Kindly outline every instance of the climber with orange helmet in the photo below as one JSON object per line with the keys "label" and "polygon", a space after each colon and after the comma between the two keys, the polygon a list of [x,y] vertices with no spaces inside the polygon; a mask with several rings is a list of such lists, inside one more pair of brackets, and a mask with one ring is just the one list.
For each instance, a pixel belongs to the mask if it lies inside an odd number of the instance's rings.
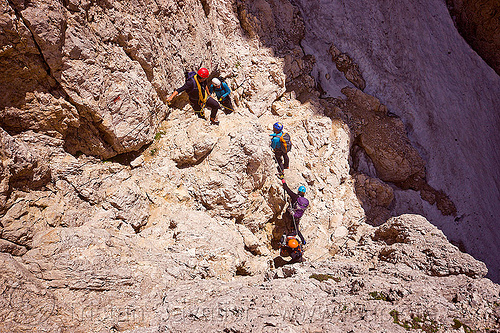
{"label": "climber with orange helmet", "polygon": [[283,236],[280,242],[280,257],[286,257],[290,256],[292,259],[290,263],[302,261],[302,257],[303,253],[302,247],[295,235],[290,234],[288,235],[283,235]]}
{"label": "climber with orange helmet", "polygon": [[207,84],[207,80],[209,76],[209,71],[205,68],[201,68],[196,72],[190,72],[187,74],[187,78],[184,85],[176,90],[166,99],[169,104],[176,96],[184,91],[186,91],[188,95],[190,103],[198,117],[206,120],[203,108],[207,107],[211,109],[211,113],[210,118],[211,124],[220,124],[216,119],[217,113],[220,107],[219,103],[214,99],[210,95]]}

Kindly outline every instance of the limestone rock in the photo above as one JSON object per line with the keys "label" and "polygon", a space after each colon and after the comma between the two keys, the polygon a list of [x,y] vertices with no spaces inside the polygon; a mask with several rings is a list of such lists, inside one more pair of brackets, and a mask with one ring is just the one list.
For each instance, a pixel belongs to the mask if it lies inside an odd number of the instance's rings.
{"label": "limestone rock", "polygon": [[[471,328],[494,327],[496,318],[492,310],[498,298],[499,287],[484,279],[473,279],[466,276],[430,277],[416,271],[401,269],[395,266],[383,271],[382,276],[369,271],[358,264],[345,262],[325,261],[314,265],[296,264],[269,271],[269,279],[261,283],[251,279],[228,282],[229,289],[221,289],[221,283],[204,280],[192,281],[185,288],[166,293],[162,303],[158,301],[157,318],[148,328],[136,328],[129,331],[135,333],[150,332],[164,328],[186,331],[193,331],[199,328],[214,330],[240,331],[277,329],[283,330],[299,328],[315,332],[319,331],[340,332],[352,330],[362,332],[406,332],[404,326],[416,322],[429,329],[451,331],[451,326],[458,321]],[[474,323],[464,318],[475,314],[467,308],[471,302],[475,302],[477,308],[484,312]],[[431,301],[436,307],[436,311],[429,313],[425,310]],[[369,317],[370,328],[361,323]],[[192,290],[202,291],[193,294]],[[273,311],[268,309],[274,304]],[[180,324],[178,318],[184,318]]]}
{"label": "limestone rock", "polygon": [[337,69],[342,72],[343,72],[347,80],[353,84],[357,89],[364,90],[366,86],[366,83],[360,71],[358,64],[354,62],[348,54],[342,53],[332,44],[329,51],[332,56],[332,60],[336,65]]}
{"label": "limestone rock", "polygon": [[[401,120],[389,112],[386,107],[376,98],[357,89],[347,87],[341,90],[347,97],[347,101],[343,101],[346,114],[346,120],[349,124],[356,137],[354,149],[354,166],[359,171],[366,172],[387,182],[392,182],[401,188],[419,190],[422,199],[427,201],[431,204],[435,204],[443,215],[455,215],[457,210],[454,203],[443,190],[438,190],[429,185],[426,180],[425,163],[419,153],[412,145],[407,136],[405,128]],[[383,216],[389,213],[382,208],[372,213]]]}
{"label": "limestone rock", "polygon": [[304,24],[297,8],[287,1],[283,0],[260,0],[246,4],[247,16],[251,14],[251,19],[248,20],[252,27],[253,31],[264,39],[266,44],[274,47],[279,50],[285,50],[290,47],[298,44],[304,35]]}
{"label": "limestone rock", "polygon": [[4,210],[8,195],[15,188],[34,189],[46,184],[50,178],[50,171],[37,153],[33,151],[22,141],[10,136],[7,132],[0,128],[0,156],[1,160],[0,169],[0,212]]}
{"label": "limestone rock", "polygon": [[78,113],[75,107],[61,97],[57,99],[51,94],[36,92],[26,94],[25,99],[25,104],[22,109],[10,107],[6,109],[1,120],[5,129],[15,132],[20,132],[28,130],[45,133],[58,138],[65,138],[72,129],[80,127],[80,122]]}
{"label": "limestone rock", "polygon": [[[396,119],[388,117],[384,117],[387,109],[374,97],[368,95],[357,89],[347,88],[342,90],[347,97],[349,102],[353,103],[353,114],[357,116],[360,121],[359,126],[363,129],[360,135],[360,143],[372,160],[377,170],[377,174],[382,180],[399,183],[404,181],[411,177],[420,178],[425,177],[425,163],[416,150],[410,143],[407,138],[403,126]],[[377,115],[380,112],[382,116]]]}
{"label": "limestone rock", "polygon": [[476,260],[468,254],[460,252],[459,249],[449,243],[443,233],[420,216],[403,215],[399,217],[391,219],[375,231],[373,238],[374,240],[388,244],[380,252],[379,256],[380,260],[396,263],[403,263],[411,267],[417,267],[428,274],[435,276],[444,276],[462,274],[473,277],[482,277],[486,275],[487,271],[486,267],[483,263]]}
{"label": "limestone rock", "polygon": [[[56,96],[62,92],[57,87],[56,81],[47,73],[47,67],[34,39],[30,29],[23,20],[22,17],[17,16],[15,10],[20,10],[20,7],[13,8],[7,0],[0,2],[0,14],[2,31],[4,32],[0,38],[0,65],[2,69],[0,76],[3,83],[1,88],[2,92],[0,99],[1,108],[5,110],[0,118],[0,122],[5,126],[3,118],[5,112],[6,117],[17,115],[10,108],[21,109],[29,109],[23,112],[24,117],[33,119],[37,119],[28,113],[31,104],[37,104],[37,98],[34,96],[40,96],[43,101],[46,108],[51,108],[47,100],[58,98],[51,97],[51,92]],[[18,130],[22,128],[22,124],[6,121]],[[42,116],[41,111],[36,114]]]}
{"label": "limestone rock", "polygon": [[3,320],[0,325],[0,329],[4,331],[9,331],[22,330],[27,331],[34,327],[38,327],[47,330],[52,330],[57,329],[57,324],[46,320],[56,313],[56,298],[53,292],[49,291],[44,284],[31,273],[8,254],[0,253],[0,285],[3,291],[0,301],[0,315],[4,318],[9,318],[9,320]]}
{"label": "limestone rock", "polygon": [[[401,120],[392,116],[376,96],[353,89],[346,91],[347,100],[329,97],[321,82],[339,80],[332,74],[328,79],[317,70],[326,55],[333,70],[329,53],[310,55],[311,45],[303,42],[307,33],[329,31],[306,29],[297,7],[287,0],[232,1],[199,1],[195,0],[128,3],[113,1],[102,3],[71,1],[55,4],[45,1],[2,2],[0,59],[2,87],[0,126],[5,129],[7,142],[16,141],[15,149],[0,151],[10,169],[7,176],[44,166],[50,173],[50,181],[37,188],[8,186],[5,209],[1,214],[0,245],[0,264],[0,331],[142,332],[265,331],[404,332],[415,317],[433,329],[449,330],[455,319],[475,330],[498,325],[499,286],[482,277],[486,271],[483,265],[449,245],[443,235],[420,217],[403,215],[376,229],[365,222],[368,214],[383,215],[377,209],[391,208],[391,189],[376,174],[401,179],[400,187],[418,188],[421,195],[438,205],[440,194],[425,182],[424,163],[415,156]],[[310,205],[299,223],[306,240],[304,262],[292,264],[279,260],[279,238],[291,227],[284,210],[288,206],[269,144],[273,122],[281,121],[292,137],[293,146],[285,176],[292,190],[305,185]],[[218,115],[221,124],[213,126],[195,116],[184,94],[167,108],[163,103],[172,90],[184,84],[184,71],[196,70],[200,66],[208,67],[213,75],[223,75],[233,91],[236,113]],[[352,163],[351,151],[365,149],[370,156],[362,163]],[[354,50],[341,47],[355,61],[364,61]],[[367,83],[374,75],[359,64]],[[368,176],[356,174],[356,165],[363,164]],[[378,142],[392,137],[391,131],[398,140],[392,144]],[[320,7],[316,2],[307,2],[312,12]],[[30,295],[30,302],[13,302]],[[21,297],[11,292],[20,287]],[[381,23],[371,24],[374,32]],[[342,88],[347,82],[341,73]],[[371,210],[361,201],[367,199]]]}
{"label": "limestone rock", "polygon": [[15,256],[20,256],[24,255],[27,251],[28,250],[24,247],[4,239],[0,239],[0,252],[10,253],[11,254]]}
{"label": "limestone rock", "polygon": [[377,178],[372,178],[366,175],[360,173],[355,175],[355,186],[357,195],[363,206],[368,217],[374,225],[379,225],[385,222],[389,218],[390,213],[388,208],[394,199],[393,189],[388,185]]}
{"label": "limestone rock", "polygon": [[145,156],[141,155],[140,156],[133,160],[130,164],[130,165],[132,168],[136,168],[142,165],[144,161],[144,157]]}
{"label": "limestone rock", "polygon": [[277,99],[282,96],[286,89],[285,86],[285,75],[278,69],[280,68],[279,64],[269,64],[259,61],[259,63],[252,64],[252,68],[254,73],[248,77],[250,87],[244,91],[243,98],[245,99],[245,103],[249,110],[258,117],[262,115],[271,108],[272,103]]}
{"label": "limestone rock", "polygon": [[129,224],[137,231],[146,224],[149,216],[149,209],[148,200],[146,196],[140,189],[134,181],[124,181],[119,188],[111,188],[107,190],[107,202],[114,208],[118,210],[117,214],[117,218],[122,220]]}
{"label": "limestone rock", "polygon": [[216,143],[216,141],[209,133],[199,130],[198,126],[192,125],[184,132],[180,133],[176,133],[174,140],[171,144],[175,145],[171,148],[172,158],[180,168],[193,165],[200,163],[213,149]]}
{"label": "limestone rock", "polygon": [[[456,209],[436,209],[421,198],[418,205],[412,205],[413,211],[425,216],[455,242],[463,244],[467,251],[494,268],[489,270],[489,277],[500,276],[500,259],[495,254],[500,252],[500,239],[496,226],[496,216],[500,216],[499,186],[489,180],[499,178],[500,142],[494,133],[500,132],[498,113],[494,112],[500,104],[500,78],[467,43],[457,30],[453,17],[462,14],[450,13],[448,5],[466,9],[462,13],[468,17],[479,17],[466,21],[472,23],[468,29],[488,32],[480,41],[494,48],[491,37],[498,33],[498,11],[488,9],[499,5],[497,1],[444,1],[426,0],[387,7],[384,3],[366,0],[345,7],[343,2],[329,1],[313,5],[308,0],[296,0],[295,4],[303,15],[306,35],[300,44],[307,53],[313,54],[317,60],[312,75],[324,91],[322,98],[342,99],[341,89],[351,85],[332,63],[329,49],[333,43],[338,50],[349,55],[358,65],[366,82],[365,92],[379,99],[390,113],[399,116],[410,140],[426,163],[426,181],[437,191],[442,190]],[[401,200],[394,205],[400,214],[412,203]],[[336,107],[343,108],[341,101]],[[482,22],[476,25],[471,22]]]}
{"label": "limestone rock", "polygon": [[270,253],[265,244],[262,244],[262,242],[244,225],[238,225],[238,229],[242,236],[245,246],[246,250],[247,249],[251,252],[256,254],[257,255],[270,255]]}

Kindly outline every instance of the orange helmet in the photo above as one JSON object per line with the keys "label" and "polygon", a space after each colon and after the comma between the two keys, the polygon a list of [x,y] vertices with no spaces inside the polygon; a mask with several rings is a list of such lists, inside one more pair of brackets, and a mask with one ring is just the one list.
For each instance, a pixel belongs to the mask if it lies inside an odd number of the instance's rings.
{"label": "orange helmet", "polygon": [[296,238],[290,238],[287,243],[288,246],[293,249],[297,248],[299,245],[299,243]]}
{"label": "orange helmet", "polygon": [[197,73],[200,77],[205,79],[209,77],[209,73],[208,69],[204,68],[200,68]]}

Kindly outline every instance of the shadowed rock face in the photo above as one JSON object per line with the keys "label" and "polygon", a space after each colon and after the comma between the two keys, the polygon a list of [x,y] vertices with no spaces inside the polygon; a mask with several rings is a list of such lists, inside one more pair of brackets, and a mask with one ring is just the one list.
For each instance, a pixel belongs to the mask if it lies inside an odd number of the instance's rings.
{"label": "shadowed rock face", "polygon": [[[327,40],[324,54],[310,54],[308,18],[300,16],[300,8],[285,0],[231,1],[161,1],[157,3],[125,3],[120,1],[52,3],[48,1],[2,2],[2,45],[0,78],[5,81],[0,120],[0,332],[85,331],[164,332],[296,330],[342,332],[406,332],[405,327],[418,324],[429,330],[449,330],[452,325],[474,330],[494,329],[500,321],[500,287],[487,279],[485,265],[448,242],[444,234],[420,215],[394,213],[423,208],[421,197],[430,209],[452,208],[428,166],[437,167],[424,149],[406,136],[411,126],[401,120],[381,97],[372,95],[374,75],[356,55],[363,48],[346,48],[342,41]],[[294,191],[303,184],[310,205],[299,224],[306,239],[304,263],[290,264],[278,257],[278,241],[291,224],[285,213],[287,204],[269,145],[273,122],[281,121],[293,140],[286,180]],[[227,78],[237,112],[219,115],[219,127],[196,117],[183,94],[167,106],[164,98],[184,83],[184,70],[197,69],[201,64]],[[317,66],[325,68],[323,55],[331,69],[330,80],[340,80],[342,96],[328,97],[330,88],[319,79]],[[97,159],[128,152],[133,153],[109,160]],[[364,24],[372,15],[367,15],[355,23]],[[328,37],[333,24],[321,31]]]}
{"label": "shadowed rock face", "polygon": [[500,48],[500,2],[493,0],[471,0],[465,1],[447,0],[446,2],[457,28],[460,33],[476,52],[500,75],[500,55],[498,51]]}
{"label": "shadowed rock face", "polygon": [[[482,61],[457,32],[445,4],[441,1],[423,0],[410,3],[399,1],[389,4],[370,1],[360,1],[348,5],[334,0],[312,4],[308,1],[293,1],[301,9],[306,33],[302,45],[306,53],[314,54],[316,61],[312,74],[324,92],[321,97],[345,98],[341,92],[345,86],[359,85],[358,80],[347,78],[347,72],[338,72],[335,55],[344,53],[357,64],[366,84],[363,92],[377,98],[394,115],[402,120],[409,139],[425,163],[427,185],[421,184],[419,191],[395,191],[394,215],[411,212],[424,215],[456,243],[462,243],[467,252],[486,262],[490,269],[489,276],[497,280],[500,275],[500,263],[498,258],[500,239],[497,222],[500,211],[500,187],[496,179],[500,179],[500,140],[497,134],[500,130],[500,116],[497,111],[500,105],[500,76]],[[463,1],[463,8],[479,8],[478,13],[495,2]],[[368,161],[362,170],[373,169]],[[498,12],[484,10],[497,18]],[[452,213],[447,218],[442,212]],[[437,205],[430,206],[423,200]],[[491,28],[496,35],[497,28]],[[486,30],[489,25],[481,25]]]}

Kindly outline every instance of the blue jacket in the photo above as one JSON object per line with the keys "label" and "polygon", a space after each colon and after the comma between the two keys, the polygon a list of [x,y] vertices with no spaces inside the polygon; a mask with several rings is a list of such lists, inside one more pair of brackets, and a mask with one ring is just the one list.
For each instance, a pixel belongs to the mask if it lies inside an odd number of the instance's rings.
{"label": "blue jacket", "polygon": [[283,134],[283,132],[279,132],[281,133],[273,133],[269,135],[272,136],[271,143],[271,147],[274,151],[275,150],[279,149],[282,145],[280,139],[280,138]]}
{"label": "blue jacket", "polygon": [[217,98],[217,99],[222,101],[228,97],[231,91],[226,82],[221,82],[221,86],[218,88],[216,87],[212,84],[209,89],[210,93],[212,93],[215,91]]}

